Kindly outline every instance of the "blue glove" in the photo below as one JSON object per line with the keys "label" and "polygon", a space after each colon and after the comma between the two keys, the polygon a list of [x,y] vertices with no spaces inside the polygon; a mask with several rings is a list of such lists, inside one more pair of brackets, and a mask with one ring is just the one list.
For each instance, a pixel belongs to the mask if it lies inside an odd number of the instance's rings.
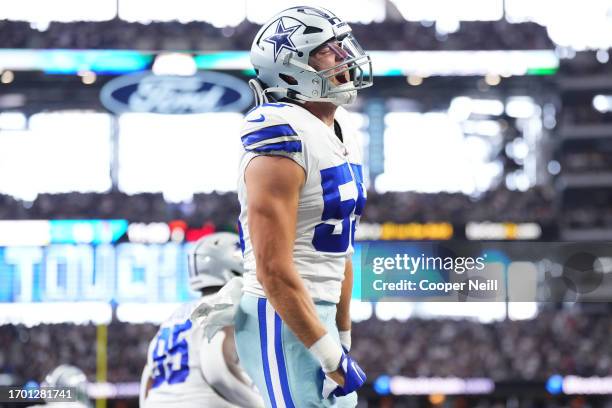
{"label": "blue glove", "polygon": [[344,386],[339,386],[336,382],[326,375],[325,375],[324,380],[322,394],[326,399],[333,395],[337,397],[344,396],[362,387],[366,380],[366,376],[364,372],[354,360],[347,354],[344,353],[343,354],[340,362],[339,369],[344,374]]}

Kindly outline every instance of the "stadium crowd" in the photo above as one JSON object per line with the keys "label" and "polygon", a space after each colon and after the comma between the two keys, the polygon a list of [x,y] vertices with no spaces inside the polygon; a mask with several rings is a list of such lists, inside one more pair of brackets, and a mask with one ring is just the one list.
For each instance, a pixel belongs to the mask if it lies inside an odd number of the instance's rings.
{"label": "stadium crowd", "polygon": [[561,117],[562,119],[561,125],[569,126],[574,125],[583,125],[606,124],[612,123],[612,112],[604,112],[606,113],[598,112],[592,105],[592,95],[588,95],[591,97],[584,101],[584,105],[578,106],[564,106]]}
{"label": "stadium crowd", "polygon": [[[129,195],[119,192],[100,193],[40,194],[33,203],[19,201],[10,196],[0,194],[0,219],[126,219],[132,222],[161,222],[181,219],[194,226],[200,226],[210,221],[219,226],[234,226],[239,212],[239,203],[235,193],[194,194],[192,202],[167,203],[161,193],[148,193]],[[526,192],[512,191],[502,188],[487,192],[477,199],[460,193],[423,194],[411,192],[368,193],[368,201],[362,220],[366,222],[419,222],[440,221],[455,222],[478,221],[553,221],[553,191],[537,187]]]}
{"label": "stadium crowd", "polygon": [[564,192],[564,204],[561,210],[560,222],[564,225],[576,229],[588,227],[603,228],[612,228],[612,209],[609,204],[612,200],[612,191],[607,188],[576,188]]}
{"label": "stadium crowd", "polygon": [[581,152],[569,151],[564,154],[561,162],[563,167],[566,171],[570,171],[574,173],[586,173],[604,171],[608,172],[612,170],[612,151],[597,151]]}
{"label": "stadium crowd", "polygon": [[[204,51],[227,50],[248,50],[260,25],[244,21],[236,27],[217,28],[205,22],[180,23],[176,22],[156,22],[149,24],[131,23],[116,19],[103,22],[78,22],[68,23],[52,22],[45,31],[35,30],[27,22],[0,20],[0,36],[3,48],[111,49],[164,50],[195,50]],[[504,20],[493,22],[462,22],[458,31],[448,34],[437,33],[434,25],[415,22],[389,20],[381,23],[363,24],[351,24],[356,36],[364,47],[371,50],[458,50],[539,49],[553,49],[554,45],[548,36],[545,28],[533,23],[510,24]]]}
{"label": "stadium crowd", "polygon": [[[612,319],[609,315],[591,315],[560,311],[544,311],[533,320],[515,321],[510,320],[484,324],[476,321],[443,319],[426,320],[415,318],[405,322],[370,319],[353,325],[353,347],[351,352],[364,368],[372,380],[382,374],[431,377],[488,377],[497,381],[512,380],[544,380],[555,374],[573,374],[583,376],[612,376],[612,339],[609,335]],[[61,363],[76,364],[84,370],[90,380],[95,379],[96,357],[96,328],[91,325],[81,326],[61,324],[37,326],[27,329],[22,326],[0,326],[0,373],[11,375],[16,384],[30,379],[40,381],[42,375]],[[108,380],[112,382],[130,382],[139,380],[141,370],[145,363],[148,343],[156,334],[156,326],[149,324],[131,324],[112,322],[108,329]]]}
{"label": "stadium crowd", "polygon": [[384,374],[401,375],[412,377],[485,377],[501,380],[519,379],[526,380],[543,380],[554,374],[587,376],[596,375],[604,376],[612,374],[612,342],[606,334],[612,324],[610,316],[593,316],[563,312],[546,311],[539,313],[536,319],[521,321],[509,320],[486,324],[468,320],[433,320],[411,319],[404,323],[379,321],[372,319],[362,324],[354,324],[354,346],[352,353],[367,369],[374,376]]}

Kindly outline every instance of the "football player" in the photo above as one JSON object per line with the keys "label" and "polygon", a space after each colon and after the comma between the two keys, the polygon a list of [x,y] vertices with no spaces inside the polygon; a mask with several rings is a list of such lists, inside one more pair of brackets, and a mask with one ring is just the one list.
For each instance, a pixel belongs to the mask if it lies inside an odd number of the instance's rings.
{"label": "football player", "polygon": [[241,363],[264,397],[267,407],[300,407],[355,406],[357,402],[355,391],[365,383],[365,374],[348,353],[351,345],[349,309],[353,280],[351,259],[355,229],[366,200],[362,171],[362,157],[356,133],[345,110],[339,106],[354,102],[358,90],[372,85],[371,61],[351,33],[350,26],[326,9],[302,6],[290,8],[275,16],[259,30],[252,45],[250,57],[258,78],[249,82],[256,95],[256,107],[246,115],[241,137],[244,151],[241,161],[238,193],[241,206],[239,225],[245,260],[244,290],[235,319],[236,341]]}
{"label": "football player", "polygon": [[219,289],[234,277],[243,274],[243,267],[238,234],[221,232],[202,237],[189,253],[189,282],[191,289],[202,292],[203,298],[184,305],[177,309],[170,318],[161,325],[157,334],[150,344],[145,368],[142,375],[140,393],[140,406],[150,408],[160,407],[197,408],[263,407],[263,400],[239,365],[235,349],[233,327],[227,327],[217,333],[209,342],[200,326],[191,324],[190,316],[194,305],[217,293]]}

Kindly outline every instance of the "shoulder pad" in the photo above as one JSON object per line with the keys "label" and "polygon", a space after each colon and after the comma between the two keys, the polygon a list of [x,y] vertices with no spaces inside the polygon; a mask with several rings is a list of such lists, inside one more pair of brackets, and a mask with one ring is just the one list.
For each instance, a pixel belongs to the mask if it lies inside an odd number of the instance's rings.
{"label": "shoulder pad", "polygon": [[245,150],[262,153],[277,151],[293,153],[302,151],[302,144],[298,134],[283,114],[283,109],[289,109],[292,105],[281,103],[267,103],[259,106],[247,113],[241,135],[241,140]]}

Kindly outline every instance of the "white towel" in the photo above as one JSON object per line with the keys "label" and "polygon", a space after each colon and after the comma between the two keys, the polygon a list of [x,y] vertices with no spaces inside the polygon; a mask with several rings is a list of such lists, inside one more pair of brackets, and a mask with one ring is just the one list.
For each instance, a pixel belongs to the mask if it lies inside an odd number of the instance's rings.
{"label": "white towel", "polygon": [[190,317],[191,321],[201,326],[209,342],[216,333],[224,327],[231,326],[234,324],[234,317],[238,308],[240,299],[242,294],[243,280],[241,277],[235,277],[227,283],[215,294],[202,299],[193,310]]}

